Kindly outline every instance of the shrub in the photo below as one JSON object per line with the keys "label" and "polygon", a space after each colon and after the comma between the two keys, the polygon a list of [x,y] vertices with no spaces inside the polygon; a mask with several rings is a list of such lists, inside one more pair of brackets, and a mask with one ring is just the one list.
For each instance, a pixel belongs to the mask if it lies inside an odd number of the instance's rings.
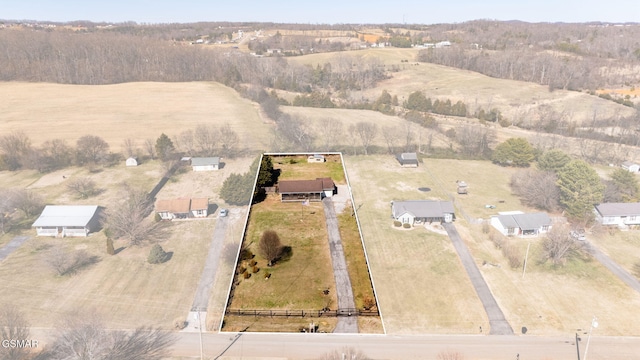
{"label": "shrub", "polygon": [[254,267],[257,263],[253,258],[249,263],[250,268],[251,267]]}
{"label": "shrub", "polygon": [[508,243],[504,243],[502,249],[503,254],[508,260],[510,267],[514,269],[518,268],[522,265],[522,261],[518,252],[518,249]]}
{"label": "shrub", "polygon": [[113,242],[114,241],[110,238],[108,238],[106,239],[107,253],[110,255],[114,255],[115,253]]}
{"label": "shrub", "polygon": [[404,228],[411,228],[411,224],[407,223],[403,223],[402,226]]}
{"label": "shrub", "polygon": [[256,273],[260,270],[259,269],[258,267],[254,265],[252,269],[253,274],[254,273]]}
{"label": "shrub", "polygon": [[245,271],[243,275],[244,280],[245,279],[249,279],[251,277],[251,273],[247,271]]}
{"label": "shrub", "polygon": [[160,222],[162,219],[159,213],[156,213],[154,217],[154,221],[156,222]]}
{"label": "shrub", "polygon": [[270,278],[271,274],[270,272],[266,271],[264,273],[264,278],[266,279]]}
{"label": "shrub", "polygon": [[167,261],[169,256],[168,255],[159,244],[155,244],[151,249],[148,256],[147,261],[151,264],[158,264],[163,263]]}
{"label": "shrub", "polygon": [[239,274],[244,274],[246,271],[247,270],[246,267],[242,266],[239,269]]}
{"label": "shrub", "polygon": [[372,297],[366,296],[363,300],[363,307],[365,310],[369,310],[371,309],[376,305],[375,301]]}
{"label": "shrub", "polygon": [[487,234],[490,232],[491,228],[489,223],[487,222],[483,222],[482,227],[482,233]]}
{"label": "shrub", "polygon": [[396,220],[395,222],[394,220],[394,226],[397,227],[401,227],[402,225],[402,223],[401,222]]}
{"label": "shrub", "polygon": [[182,330],[186,327],[188,323],[183,319],[179,318],[179,319],[174,320],[174,328],[177,330]]}

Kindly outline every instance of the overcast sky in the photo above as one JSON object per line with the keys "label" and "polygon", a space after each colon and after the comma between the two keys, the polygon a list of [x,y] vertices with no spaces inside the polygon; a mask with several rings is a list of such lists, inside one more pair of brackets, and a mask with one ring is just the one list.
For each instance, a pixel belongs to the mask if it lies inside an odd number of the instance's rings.
{"label": "overcast sky", "polygon": [[461,22],[477,19],[518,20],[533,22],[583,22],[592,21],[615,22],[640,22],[640,0],[456,0],[370,0],[366,1],[328,0],[309,1],[297,0],[132,0],[0,0],[0,19],[11,20],[44,20],[60,22],[79,20],[87,20],[95,22],[115,22],[134,21],[138,23],[182,23],[204,21],[307,23],[314,24],[359,23],[417,23],[424,24]]}

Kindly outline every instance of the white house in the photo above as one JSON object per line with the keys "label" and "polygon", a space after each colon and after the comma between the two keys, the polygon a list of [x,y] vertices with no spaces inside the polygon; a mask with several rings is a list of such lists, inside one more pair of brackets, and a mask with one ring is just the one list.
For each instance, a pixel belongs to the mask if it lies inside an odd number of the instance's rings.
{"label": "white house", "polygon": [[505,236],[538,236],[539,234],[548,232],[552,226],[552,221],[546,213],[523,213],[519,211],[515,211],[513,212],[502,212],[496,216],[492,216],[490,222],[492,226]]}
{"label": "white house", "polygon": [[219,169],[220,159],[219,157],[192,157],[191,160],[191,164],[193,171],[211,171]]}
{"label": "white house", "polygon": [[621,166],[622,168],[630,172],[631,172],[635,173],[640,172],[640,165],[629,161],[626,161],[621,164]]}
{"label": "white house", "polygon": [[138,166],[138,159],[135,157],[130,157],[126,159],[125,164],[127,167],[131,167]]}
{"label": "white house", "polygon": [[208,213],[208,198],[193,198],[191,199],[190,208],[191,216],[194,217],[198,218],[207,217]]}
{"label": "white house", "polygon": [[160,219],[166,220],[181,219],[206,217],[208,214],[208,198],[177,198],[179,199],[163,200],[157,200],[155,212],[162,218]]}
{"label": "white house", "polygon": [[418,158],[416,153],[403,153],[399,155],[398,154],[397,159],[398,161],[402,167],[418,167],[418,162],[419,164]]}
{"label": "white house", "polygon": [[99,228],[99,207],[95,205],[49,205],[44,208],[41,214],[32,226],[36,228],[37,236],[68,237],[86,237],[91,232]]}
{"label": "white house", "polygon": [[391,201],[392,211],[392,217],[396,220],[402,223],[417,224],[435,222],[443,222],[447,223],[452,222],[455,218],[455,211],[452,202],[448,201],[426,200],[411,200],[407,201]]}
{"label": "white house", "polygon": [[629,225],[640,225],[640,203],[605,203],[597,205],[594,209],[597,221],[604,225],[615,225],[623,228]]}
{"label": "white house", "polygon": [[323,155],[319,154],[316,154],[308,156],[307,161],[309,163],[322,163],[326,161],[325,157]]}

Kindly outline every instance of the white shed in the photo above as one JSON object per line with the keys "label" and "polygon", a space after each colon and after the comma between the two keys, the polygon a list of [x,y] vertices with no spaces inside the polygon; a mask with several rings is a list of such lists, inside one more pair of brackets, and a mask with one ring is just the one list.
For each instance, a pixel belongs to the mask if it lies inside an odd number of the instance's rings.
{"label": "white shed", "polygon": [[621,166],[622,168],[630,172],[631,172],[635,173],[640,172],[640,165],[629,161],[626,161],[621,164]]}
{"label": "white shed", "polygon": [[211,171],[219,169],[220,159],[219,157],[195,157],[191,159],[191,164],[193,171]]}
{"label": "white shed", "polygon": [[138,159],[135,157],[131,157],[127,158],[125,163],[127,167],[131,167],[138,166]]}

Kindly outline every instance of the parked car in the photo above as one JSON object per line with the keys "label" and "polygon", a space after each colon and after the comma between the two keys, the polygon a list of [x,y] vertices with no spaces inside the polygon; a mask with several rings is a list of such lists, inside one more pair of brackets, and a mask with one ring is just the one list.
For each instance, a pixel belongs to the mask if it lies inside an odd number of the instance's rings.
{"label": "parked car", "polygon": [[585,241],[586,239],[586,237],[582,231],[576,230],[574,230],[570,232],[570,236],[575,239],[581,241]]}
{"label": "parked car", "polygon": [[219,213],[219,217],[226,217],[228,214],[228,210],[224,208],[222,209],[220,209]]}

